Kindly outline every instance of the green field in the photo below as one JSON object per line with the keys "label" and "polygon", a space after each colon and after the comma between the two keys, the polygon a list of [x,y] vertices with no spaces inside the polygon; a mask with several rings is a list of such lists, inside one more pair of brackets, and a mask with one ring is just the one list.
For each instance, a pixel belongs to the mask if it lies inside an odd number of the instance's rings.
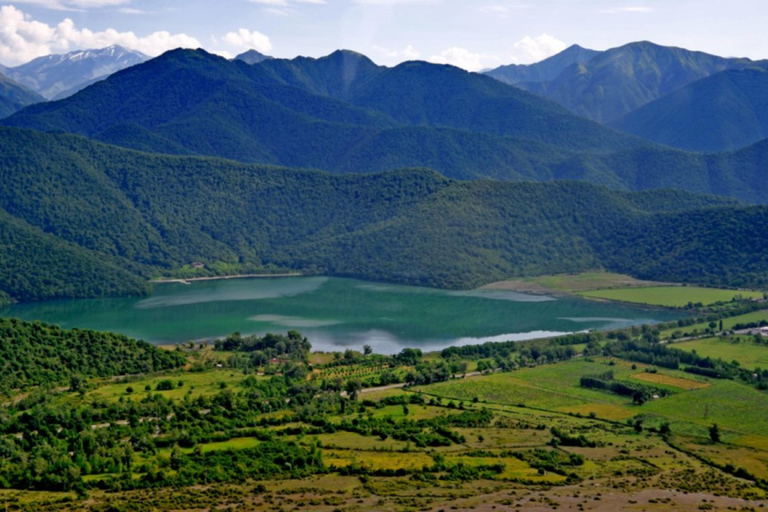
{"label": "green field", "polygon": [[680,421],[692,422],[705,427],[715,423],[726,429],[743,434],[751,434],[768,437],[768,397],[765,393],[748,386],[731,381],[717,381],[712,387],[678,394],[662,399],[649,402],[641,407],[642,412],[655,414]]}
{"label": "green field", "polygon": [[729,302],[739,295],[745,298],[758,299],[763,297],[762,292],[730,290],[684,286],[665,286],[659,287],[612,289],[604,289],[582,292],[578,294],[586,298],[601,299],[667,307],[684,307],[691,303],[696,304],[711,305],[718,302]]}
{"label": "green field", "polygon": [[660,283],[639,280],[627,275],[597,271],[572,274],[566,274],[548,275],[504,281],[485,286],[486,289],[503,289],[538,292],[560,292],[573,293],[591,290],[634,287],[658,286],[665,283]]}
{"label": "green field", "polygon": [[695,351],[702,356],[729,361],[738,361],[741,366],[750,369],[768,367],[768,346],[754,343],[751,336],[736,336],[732,339],[723,339],[715,337],[676,343],[672,346],[684,350]]}
{"label": "green field", "polygon": [[[124,382],[107,383],[87,393],[84,398],[88,400],[96,398],[106,399],[108,401],[116,401],[121,398],[139,400],[147,396],[146,386],[149,386],[152,394],[159,393],[165,397],[179,400],[187,396],[191,398],[216,394],[226,387],[230,387],[236,391],[241,389],[240,382],[247,377],[241,373],[230,370],[211,370],[199,373],[185,372],[161,376],[146,377]],[[167,379],[174,383],[174,389],[163,391],[156,390],[158,383]],[[71,394],[70,398],[75,399],[80,398],[75,394]],[[133,389],[133,393],[128,393],[128,387]]]}

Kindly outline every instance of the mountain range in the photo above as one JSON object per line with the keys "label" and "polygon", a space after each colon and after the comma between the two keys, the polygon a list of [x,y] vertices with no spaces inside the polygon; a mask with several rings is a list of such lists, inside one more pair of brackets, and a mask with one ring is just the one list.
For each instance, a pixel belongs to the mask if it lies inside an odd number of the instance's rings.
{"label": "mountain range", "polygon": [[27,63],[4,71],[6,75],[33,91],[48,99],[60,99],[71,95],[93,83],[103,79],[117,71],[147,61],[149,57],[140,52],[126,49],[117,44],[106,48],[90,50],[79,50],[60,55],[58,54],[39,57]]}
{"label": "mountain range", "polygon": [[752,64],[748,59],[730,59],[679,48],[661,46],[648,42],[637,42],[602,52],[588,61],[568,66],[555,79],[544,82],[521,82],[520,87],[554,100],[575,113],[600,122],[610,122],[648,103],[698,80],[724,70],[743,67]]}
{"label": "mountain range", "polygon": [[[768,140],[748,137],[760,128],[763,72],[759,64],[641,43],[596,54],[576,47],[533,72],[514,68],[520,76],[548,76],[563,68],[545,87],[563,90],[574,70],[585,70],[580,94],[608,111],[610,106],[644,104],[637,112],[672,109],[682,130],[687,117],[700,115],[732,120],[743,132],[723,125],[721,139],[739,150],[707,154],[679,150],[618,131],[575,114],[554,101],[521,89],[535,82],[504,83],[492,77],[425,62],[407,62],[388,69],[355,52],[339,51],[323,58],[228,60],[200,50],[177,50],[116,72],[65,99],[29,106],[1,121],[0,155],[0,293],[21,301],[146,293],[148,277],[172,273],[195,261],[241,269],[282,269],[460,289],[510,277],[604,268],[642,278],[735,286],[766,286],[768,207],[743,203],[768,203]],[[738,117],[748,106],[757,122],[739,125]],[[733,100],[705,107],[706,98],[716,94]],[[586,92],[590,87],[606,91],[602,98]],[[623,85],[613,92],[610,76]]]}
{"label": "mountain range", "polygon": [[[360,54],[341,50],[323,58],[272,59],[253,65],[224,59],[199,50],[178,50],[117,73],[65,100],[31,106],[1,122],[9,126],[75,133],[113,144],[149,152],[225,157],[246,162],[343,172],[377,172],[406,167],[429,167],[451,178],[467,179],[490,178],[511,181],[583,180],[620,189],[635,190],[674,187],[700,193],[728,195],[751,202],[766,202],[761,162],[750,155],[764,155],[765,144],[745,149],[743,153],[706,156],[674,150],[617,132],[574,115],[557,104],[491,78],[447,66],[412,61],[392,68],[378,66]],[[748,164],[736,167],[734,160]]]}

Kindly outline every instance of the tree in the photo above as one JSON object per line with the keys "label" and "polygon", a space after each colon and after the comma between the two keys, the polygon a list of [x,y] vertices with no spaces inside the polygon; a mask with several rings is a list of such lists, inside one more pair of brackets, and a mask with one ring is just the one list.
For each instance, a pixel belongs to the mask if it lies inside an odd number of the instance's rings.
{"label": "tree", "polygon": [[373,352],[372,348],[371,346],[366,344],[363,348],[364,352],[364,356],[365,354],[367,356],[372,354]]}
{"label": "tree", "polygon": [[715,444],[720,442],[720,432],[719,427],[717,424],[713,424],[713,425],[709,427],[709,432],[710,440]]}
{"label": "tree", "polygon": [[347,381],[345,386],[345,390],[350,399],[356,400],[359,392],[362,388],[362,384],[360,380],[356,379],[351,380]]}
{"label": "tree", "polygon": [[83,392],[84,390],[85,382],[82,376],[78,375],[72,375],[70,379],[70,391],[75,392]]}

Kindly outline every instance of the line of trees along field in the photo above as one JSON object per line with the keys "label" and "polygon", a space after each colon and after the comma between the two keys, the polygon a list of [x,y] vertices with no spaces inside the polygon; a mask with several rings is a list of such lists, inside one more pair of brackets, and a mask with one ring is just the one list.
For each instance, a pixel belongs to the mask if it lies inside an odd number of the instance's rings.
{"label": "line of trees along field", "polygon": [[768,238],[768,207],[747,207],[728,199],[672,191],[620,192],[580,182],[513,183],[453,181],[427,170],[405,170],[373,175],[342,175],[240,164],[223,160],[149,155],[90,142],[78,137],[2,128],[0,132],[0,225],[0,236],[6,243],[0,244],[0,289],[17,300],[147,293],[146,279],[198,261],[253,268],[288,268],[312,272],[448,288],[470,287],[514,276],[572,272],[601,267],[644,278],[728,285],[764,285]]}

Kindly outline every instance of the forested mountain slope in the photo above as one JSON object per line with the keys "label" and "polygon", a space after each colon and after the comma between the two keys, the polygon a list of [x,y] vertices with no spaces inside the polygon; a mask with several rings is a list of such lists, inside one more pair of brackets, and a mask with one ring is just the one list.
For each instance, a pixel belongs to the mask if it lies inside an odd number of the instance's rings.
{"label": "forested mountain slope", "polygon": [[[4,264],[0,290],[22,301],[54,297],[142,293],[145,279],[197,261],[206,263],[227,262],[236,266],[283,268],[442,287],[469,287],[512,276],[576,271],[600,267],[633,273],[642,268],[642,277],[684,278],[693,282],[763,283],[766,262],[765,207],[741,207],[732,200],[672,191],[621,192],[579,182],[505,183],[484,180],[464,182],[447,179],[429,170],[405,170],[380,174],[335,174],[242,164],[226,160],[152,155],[95,143],[79,137],[4,128],[0,132],[0,205],[2,209]],[[687,247],[699,247],[702,240],[718,240],[704,252],[686,251],[694,261],[677,269],[660,264],[658,247],[668,247],[671,254],[680,254],[675,241],[682,237]],[[740,219],[744,227],[736,230],[727,219]],[[717,215],[690,213],[716,207]]]}
{"label": "forested mountain slope", "polygon": [[[378,67],[361,55],[340,51],[322,59],[269,60],[250,66],[240,61],[228,61],[201,51],[175,50],[151,61],[120,72],[67,99],[28,109],[2,122],[7,125],[49,131],[65,131],[132,148],[166,153],[220,156],[243,161],[335,170],[369,164],[371,171],[383,168],[382,162],[354,156],[383,141],[394,145],[385,147],[386,153],[400,156],[400,165],[431,165],[435,160],[428,157],[451,143],[451,139],[471,132],[486,139],[484,147],[500,160],[508,159],[510,136],[540,142],[562,149],[608,150],[642,146],[643,142],[573,115],[554,103],[482,75],[473,74],[448,66],[411,62],[391,69]],[[388,131],[418,128],[430,145],[417,152],[398,142],[399,136]],[[471,145],[458,148],[464,161],[481,152]],[[457,170],[465,174],[481,174],[477,165]],[[444,129],[463,132],[457,135]]]}

